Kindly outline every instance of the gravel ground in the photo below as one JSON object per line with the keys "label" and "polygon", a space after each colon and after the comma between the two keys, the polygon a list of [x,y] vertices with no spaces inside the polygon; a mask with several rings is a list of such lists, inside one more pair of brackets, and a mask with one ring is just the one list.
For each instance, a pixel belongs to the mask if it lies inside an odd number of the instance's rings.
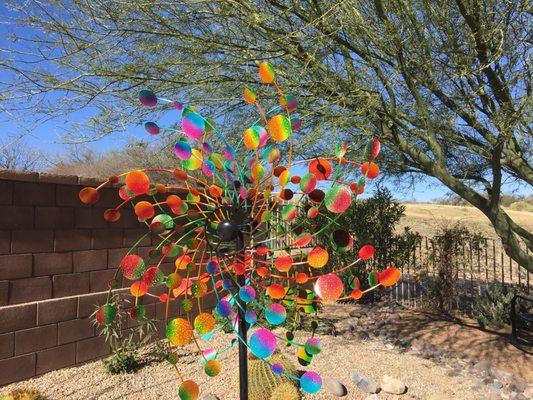
{"label": "gravel ground", "polygon": [[[402,396],[379,393],[379,399],[414,399],[425,400],[440,394],[439,400],[451,399],[472,400],[486,399],[488,395],[487,387],[480,384],[477,379],[469,375],[447,376],[448,369],[416,356],[386,348],[379,341],[359,341],[351,338],[323,336],[324,351],[314,357],[312,365],[303,369],[313,369],[323,376],[330,376],[344,383],[348,390],[347,399],[365,399],[368,395],[360,391],[351,380],[351,376],[355,373],[366,375],[379,383],[384,374],[400,379],[408,388],[407,393]],[[165,362],[157,362],[149,364],[134,374],[122,375],[110,375],[104,370],[99,360],[82,366],[54,371],[40,377],[10,385],[0,390],[0,393],[18,387],[29,387],[42,391],[50,400],[69,399],[145,399],[178,399],[179,380],[172,367]],[[200,385],[201,395],[216,394],[220,400],[238,400],[238,371],[237,348],[232,349],[218,356],[224,370],[216,377],[210,378],[205,375],[200,367],[199,358],[194,355],[194,347],[190,345],[182,349],[180,362],[181,372],[185,379],[193,379]],[[219,332],[210,342],[198,341],[202,348],[229,343],[231,336]],[[318,394],[311,396],[304,396],[303,399],[334,399],[324,387]],[[282,352],[291,354],[296,364],[295,348],[282,348]],[[305,340],[304,336],[298,334],[296,339]]]}

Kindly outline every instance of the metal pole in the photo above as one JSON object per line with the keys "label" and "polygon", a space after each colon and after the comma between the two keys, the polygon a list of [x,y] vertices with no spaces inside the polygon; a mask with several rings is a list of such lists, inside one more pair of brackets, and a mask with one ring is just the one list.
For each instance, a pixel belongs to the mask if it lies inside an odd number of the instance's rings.
{"label": "metal pole", "polygon": [[[239,300],[238,315],[238,329],[241,340],[239,340],[239,376],[240,400],[248,400],[248,375],[247,352],[247,347],[245,343],[247,343],[247,330],[245,317],[246,307],[246,303]],[[244,240],[242,231],[239,231],[236,241],[236,252],[241,259],[244,263]],[[239,287],[245,285],[245,274],[241,275],[238,275],[237,280]]]}

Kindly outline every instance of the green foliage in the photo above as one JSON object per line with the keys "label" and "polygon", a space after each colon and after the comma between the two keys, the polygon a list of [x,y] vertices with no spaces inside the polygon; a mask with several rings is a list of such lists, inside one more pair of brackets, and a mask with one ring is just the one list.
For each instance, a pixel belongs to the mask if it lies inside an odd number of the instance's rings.
{"label": "green foliage", "polygon": [[[145,121],[153,111],[138,106],[137,91],[145,86],[162,95],[192,104],[200,101],[207,114],[216,117],[228,111],[221,128],[230,141],[236,139],[234,119],[253,121],[256,116],[253,107],[240,107],[243,85],[249,85],[262,100],[265,87],[259,83],[254,66],[264,58],[273,62],[283,85],[297,96],[299,109],[305,117],[305,135],[297,134],[295,152],[298,157],[312,157],[331,150],[339,139],[354,143],[363,136],[378,136],[384,145],[381,166],[399,176],[399,185],[425,177],[434,178],[487,215],[500,238],[505,242],[507,254],[532,271],[533,257],[520,248],[520,239],[530,243],[529,233],[513,222],[501,207],[500,195],[504,179],[490,179],[486,177],[510,176],[519,183],[532,184],[531,156],[533,147],[530,122],[531,85],[530,62],[530,2],[492,0],[439,2],[394,0],[294,1],[270,0],[151,2],[149,7],[135,0],[95,2],[59,0],[46,3],[46,11],[17,0],[6,0],[10,18],[6,21],[31,27],[32,35],[24,35],[25,29],[14,29],[11,39],[23,48],[39,47],[30,57],[4,41],[2,66],[10,77],[0,82],[2,108],[19,119],[22,127],[37,121],[67,115],[89,106],[99,111],[83,124],[72,124],[66,134],[72,142],[88,141],[122,130],[134,121]],[[54,92],[77,93],[66,101],[55,101]]]}
{"label": "green foliage", "polygon": [[[94,322],[99,329],[99,334],[105,336],[106,342],[110,345],[112,354],[101,362],[110,373],[117,374],[134,372],[141,367],[141,359],[139,355],[139,348],[151,341],[156,330],[155,321],[146,317],[146,311],[144,306],[129,302],[129,298],[124,298],[116,293],[110,292],[106,304],[117,310],[117,315],[110,324],[100,325],[95,317]],[[128,319],[134,319],[135,322],[131,328],[127,328],[127,323]],[[92,316],[95,316],[99,307],[97,306],[95,311]]]}
{"label": "green foliage", "polygon": [[[518,211],[533,211],[533,196],[527,196],[511,194],[502,194],[500,198],[500,205],[503,207],[507,207],[510,209]],[[456,194],[452,193],[445,196],[435,201],[439,204],[449,205],[464,206],[471,206],[471,204],[467,201]]]}
{"label": "green foliage", "polygon": [[36,390],[32,389],[20,388],[22,389],[15,389],[10,391],[6,394],[0,396],[0,400],[46,400],[46,397]]}
{"label": "green foliage", "polygon": [[516,211],[524,211],[533,212],[533,204],[529,203],[525,201],[516,201],[518,202],[514,202],[509,205],[509,209]]}
{"label": "green foliage", "polygon": [[112,355],[104,359],[102,362],[107,371],[113,374],[122,374],[135,372],[139,369],[141,365],[138,353],[138,346],[127,340],[122,342],[120,346],[113,349]]}
{"label": "green foliage", "polygon": [[484,291],[482,296],[477,297],[472,307],[472,315],[483,328],[487,327],[495,329],[500,329],[510,322],[510,311],[511,301],[515,293],[512,291],[508,291],[499,284],[495,284],[489,289]]}
{"label": "green foliage", "polygon": [[234,331],[232,327],[231,321],[226,317],[221,317],[216,311],[216,309],[212,309],[212,314],[214,318],[217,325],[222,327],[223,332],[228,333],[233,333]]}
{"label": "green foliage", "polygon": [[[283,375],[274,375],[269,365],[262,360],[251,358],[249,361],[249,396],[250,400],[287,400],[296,399],[299,397],[290,397],[295,391],[298,392],[296,386],[295,381]],[[267,360],[272,364],[277,363],[282,365],[285,373],[297,376],[297,369],[290,359],[280,354],[275,354]],[[284,394],[289,397],[281,397]]]}
{"label": "green foliage", "polygon": [[[351,206],[343,214],[337,215],[324,211],[325,215],[320,215],[315,219],[310,221],[315,225],[319,226],[326,225],[327,218],[336,218],[335,222],[317,236],[317,242],[328,250],[330,257],[328,264],[321,271],[326,272],[337,269],[352,262],[356,259],[359,248],[366,244],[372,244],[376,250],[375,257],[371,260],[361,263],[342,274],[347,282],[353,279],[352,272],[357,276],[363,286],[368,286],[368,279],[366,271],[380,270],[390,266],[400,267],[407,259],[410,249],[421,240],[420,234],[411,232],[407,227],[402,233],[396,233],[396,226],[404,215],[405,207],[393,199],[391,192],[387,189],[378,188],[374,195],[368,199],[352,202]],[[337,251],[335,246],[331,239],[332,232],[339,229],[347,230],[354,239],[353,250],[346,252]]]}
{"label": "green foliage", "polygon": [[439,229],[436,235],[431,238],[431,252],[427,261],[435,267],[437,274],[433,279],[429,280],[429,298],[426,305],[434,311],[447,314],[454,308],[457,303],[457,292],[456,288],[457,282],[457,272],[459,267],[465,260],[462,256],[462,249],[461,245],[470,238],[470,231],[463,225],[458,223],[450,227],[446,226]]}
{"label": "green foliage", "polygon": [[426,306],[435,311],[443,313],[448,313],[458,305],[457,290],[458,272],[468,264],[467,254],[464,253],[463,246],[468,242],[472,251],[479,251],[482,238],[481,234],[472,232],[466,227],[460,223],[454,224],[456,225],[440,227],[438,231],[434,237],[430,239],[431,245],[431,251],[426,262],[434,267],[437,273],[436,277],[429,279],[428,298]]}

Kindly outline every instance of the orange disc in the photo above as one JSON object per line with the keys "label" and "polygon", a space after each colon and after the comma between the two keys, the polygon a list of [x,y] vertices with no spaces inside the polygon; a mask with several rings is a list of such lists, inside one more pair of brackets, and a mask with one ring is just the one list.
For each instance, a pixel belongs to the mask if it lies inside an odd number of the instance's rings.
{"label": "orange disc", "polygon": [[89,187],[84,187],[79,193],[79,197],[80,199],[84,204],[93,205],[98,202],[98,201],[100,197],[99,193],[95,188]]}
{"label": "orange disc", "polygon": [[297,273],[295,279],[296,283],[301,285],[307,283],[308,279],[309,279],[307,274],[305,273],[299,272],[301,273]]}
{"label": "orange disc", "polygon": [[150,180],[146,174],[141,170],[134,170],[129,172],[126,176],[125,182],[128,189],[132,191],[136,195],[144,194],[150,190]]}
{"label": "orange disc", "polygon": [[285,295],[285,286],[284,288],[281,284],[273,283],[267,288],[266,292],[271,298],[276,299],[282,299]]}
{"label": "orange disc", "polygon": [[148,288],[147,284],[141,281],[135,281],[130,287],[130,291],[133,296],[136,297],[142,297],[147,292]]}
{"label": "orange disc", "polygon": [[281,272],[287,272],[292,266],[293,261],[291,256],[286,252],[282,252],[280,256],[279,256],[275,259],[274,264],[277,270]]}
{"label": "orange disc", "polygon": [[146,201],[141,201],[134,205],[134,211],[138,218],[143,219],[141,220],[146,220],[154,216],[155,213],[153,205],[150,202]]}
{"label": "orange disc", "polygon": [[173,170],[173,174],[178,180],[183,181],[187,180],[187,172],[183,170],[177,168]]}
{"label": "orange disc", "polygon": [[108,209],[104,211],[104,216],[103,214],[104,220],[106,220],[108,222],[115,222],[120,219],[120,217],[121,215],[119,210],[112,209]]}
{"label": "orange disc", "polygon": [[308,253],[307,260],[309,265],[313,268],[322,268],[328,262],[329,258],[329,253],[324,248],[320,247],[315,247]]}
{"label": "orange disc", "polygon": [[317,158],[310,162],[309,167],[309,172],[316,176],[317,180],[325,180],[331,175],[332,171],[332,167],[328,160],[321,158]]}
{"label": "orange disc", "polygon": [[187,255],[183,255],[181,256],[176,258],[175,263],[176,268],[180,270],[184,270],[191,261],[191,257]]}
{"label": "orange disc", "polygon": [[379,174],[380,170],[377,164],[372,162],[366,162],[362,164],[361,169],[361,173],[367,177],[369,179],[375,179]]}
{"label": "orange disc", "polygon": [[386,287],[391,286],[392,286],[397,283],[400,277],[400,272],[397,268],[391,267],[390,267],[378,273],[378,280],[381,285]]}

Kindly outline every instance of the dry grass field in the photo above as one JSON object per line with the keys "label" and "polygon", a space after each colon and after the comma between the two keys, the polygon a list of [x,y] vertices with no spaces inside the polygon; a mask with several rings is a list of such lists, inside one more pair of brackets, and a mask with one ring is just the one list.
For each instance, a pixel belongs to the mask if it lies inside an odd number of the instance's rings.
{"label": "dry grass field", "polygon": [[[465,224],[469,229],[481,232],[486,238],[496,238],[495,232],[487,218],[477,209],[473,207],[418,203],[406,203],[405,217],[401,221],[399,228],[408,227],[424,236],[433,236],[440,227],[451,226],[458,222]],[[529,231],[533,231],[533,213],[525,211],[515,211],[506,209],[510,216],[515,221]]]}

